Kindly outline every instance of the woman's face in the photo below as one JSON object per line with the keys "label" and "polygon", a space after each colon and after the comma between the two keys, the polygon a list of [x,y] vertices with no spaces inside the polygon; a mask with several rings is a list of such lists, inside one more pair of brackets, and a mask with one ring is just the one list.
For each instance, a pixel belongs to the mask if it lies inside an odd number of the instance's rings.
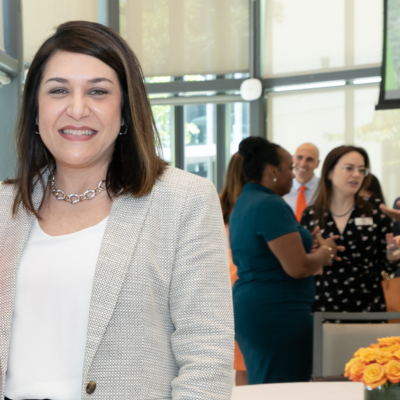
{"label": "woman's face", "polygon": [[290,192],[292,185],[294,177],[293,170],[293,159],[291,155],[284,149],[280,148],[278,150],[281,160],[280,166],[279,166],[276,178],[275,187],[275,191],[278,195],[283,196]]}
{"label": "woman's face", "polygon": [[361,154],[355,151],[352,151],[342,156],[338,161],[334,168],[329,172],[328,177],[331,181],[333,190],[345,196],[354,196],[360,188],[366,175],[366,170],[364,158]]}
{"label": "woman's face", "polygon": [[87,55],[62,51],[58,51],[50,59],[46,65],[38,93],[38,101],[39,109],[37,120],[41,137],[45,145],[54,157],[58,166],[66,166],[74,168],[81,168],[92,167],[99,168],[108,166],[112,156],[116,139],[120,131],[121,123],[121,105],[122,93],[116,72],[110,67],[98,59]]}

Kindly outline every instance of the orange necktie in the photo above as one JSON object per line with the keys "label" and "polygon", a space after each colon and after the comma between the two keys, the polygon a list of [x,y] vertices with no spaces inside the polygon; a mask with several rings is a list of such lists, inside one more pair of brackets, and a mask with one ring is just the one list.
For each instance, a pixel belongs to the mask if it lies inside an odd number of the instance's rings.
{"label": "orange necktie", "polygon": [[306,186],[302,186],[299,188],[299,192],[297,197],[296,210],[296,218],[298,222],[300,222],[303,212],[307,206],[306,201],[305,193],[304,193],[306,189]]}

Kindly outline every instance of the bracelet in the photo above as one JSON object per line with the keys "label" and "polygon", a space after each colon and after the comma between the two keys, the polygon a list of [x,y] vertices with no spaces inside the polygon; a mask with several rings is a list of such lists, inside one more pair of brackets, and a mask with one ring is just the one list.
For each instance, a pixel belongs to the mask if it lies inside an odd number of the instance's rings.
{"label": "bracelet", "polygon": [[332,247],[330,247],[326,245],[322,245],[322,246],[319,247],[322,248],[323,248],[327,250],[328,252],[329,250],[330,255],[330,259],[331,261],[334,257],[333,251]]}

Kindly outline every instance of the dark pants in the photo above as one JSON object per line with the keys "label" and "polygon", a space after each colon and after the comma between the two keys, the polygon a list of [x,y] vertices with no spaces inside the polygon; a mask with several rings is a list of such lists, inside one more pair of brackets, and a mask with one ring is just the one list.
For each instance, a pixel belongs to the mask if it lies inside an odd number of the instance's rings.
{"label": "dark pants", "polygon": [[[5,396],[4,400],[12,400],[10,399],[6,397]],[[25,399],[28,400],[37,400],[35,399]],[[51,400],[49,399],[42,399],[45,400]]]}

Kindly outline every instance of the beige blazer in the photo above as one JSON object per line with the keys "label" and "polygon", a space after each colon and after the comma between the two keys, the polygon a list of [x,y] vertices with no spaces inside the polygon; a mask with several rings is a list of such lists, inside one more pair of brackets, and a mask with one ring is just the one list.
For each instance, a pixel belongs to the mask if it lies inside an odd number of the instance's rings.
{"label": "beige blazer", "polygon": [[[218,198],[211,182],[174,168],[168,168],[155,185],[150,194],[142,197],[122,196],[114,200],[98,257],[91,299],[81,391],[81,399],[144,399],[208,399],[229,400],[231,394],[233,354],[233,320],[226,240]],[[14,195],[12,186],[4,184],[0,186],[0,369],[1,385],[0,400],[4,394],[17,271],[34,219],[21,208],[13,219],[11,209]],[[34,192],[34,202],[37,207],[43,194],[38,184]]]}

